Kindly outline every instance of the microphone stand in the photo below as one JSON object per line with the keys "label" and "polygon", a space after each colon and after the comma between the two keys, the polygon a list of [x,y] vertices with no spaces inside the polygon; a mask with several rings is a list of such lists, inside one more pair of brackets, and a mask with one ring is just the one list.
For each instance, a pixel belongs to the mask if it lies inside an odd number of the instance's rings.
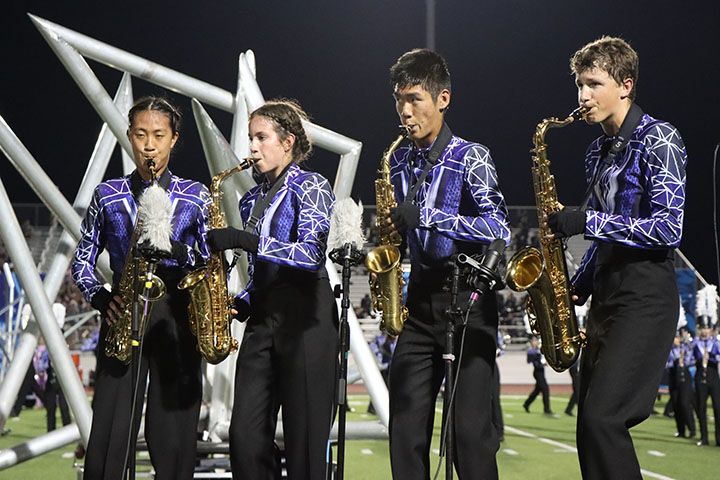
{"label": "microphone stand", "polygon": [[454,433],[454,425],[452,409],[452,398],[455,379],[454,363],[455,359],[454,351],[455,335],[455,328],[458,322],[462,317],[462,310],[457,306],[458,288],[460,276],[460,268],[457,262],[453,262],[453,270],[451,279],[450,298],[450,304],[445,311],[446,315],[445,352],[442,357],[445,363],[445,386],[443,394],[444,429],[445,442],[440,449],[444,449],[446,460],[446,479],[451,480],[453,477]]}
{"label": "microphone stand", "polygon": [[[141,252],[139,248],[135,246],[133,255],[134,269],[134,279],[132,312],[131,335],[131,401],[130,405],[131,419],[131,427],[127,462],[128,478],[132,480],[136,479],[136,457],[137,439],[136,424],[139,428],[140,420],[136,413],[139,382],[141,343],[148,318],[150,302],[149,298],[156,266],[161,259],[152,249]],[[146,257],[148,263],[145,281],[142,286],[142,293],[140,292],[139,275],[139,263],[141,255]],[[140,297],[143,299],[141,311]]]}
{"label": "microphone stand", "polygon": [[355,249],[352,243],[345,243],[343,246],[332,250],[329,255],[330,259],[337,264],[342,265],[342,286],[335,286],[335,295],[338,299],[342,294],[341,306],[341,313],[339,329],[339,345],[340,363],[337,381],[338,427],[337,450],[337,468],[335,479],[342,480],[344,475],[344,466],[346,427],[347,393],[347,377],[348,355],[350,343],[350,336],[348,320],[348,311],[350,307],[349,288],[351,273],[351,267],[358,265],[363,262],[365,255],[361,252]]}

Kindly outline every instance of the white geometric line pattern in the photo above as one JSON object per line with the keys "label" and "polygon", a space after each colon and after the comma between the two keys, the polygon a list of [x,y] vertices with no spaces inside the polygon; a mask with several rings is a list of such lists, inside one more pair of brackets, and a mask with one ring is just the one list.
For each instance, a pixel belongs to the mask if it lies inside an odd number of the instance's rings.
{"label": "white geometric line pattern", "polygon": [[[250,282],[240,296],[249,302],[247,295],[254,283],[252,279],[257,259],[278,265],[312,271],[317,271],[324,265],[327,240],[330,227],[330,218],[335,201],[335,197],[328,181],[319,174],[302,170],[296,164],[292,164],[287,172],[285,181],[261,216],[255,231],[261,237],[257,254],[248,254]],[[247,224],[253,208],[261,193],[269,189],[269,184],[265,182],[249,190],[240,201],[240,210],[243,224]]]}
{"label": "white geometric line pattern", "polygon": [[[586,216],[585,238],[643,249],[672,248],[679,246],[681,240],[684,214],[687,156],[684,144],[678,130],[668,123],[645,114],[625,149],[602,174],[593,193]],[[572,282],[586,293],[592,282],[592,274],[597,248],[595,241],[585,254],[580,268]],[[594,141],[588,149],[585,162],[586,179],[589,183],[602,161],[604,143],[613,140],[604,135]]]}
{"label": "white geometric line pattern", "polygon": [[[71,268],[73,279],[87,301],[91,301],[92,297],[103,287],[97,278],[95,268],[98,255],[106,248],[109,252],[114,286],[119,282],[124,266],[137,212],[137,207],[131,188],[130,174],[119,178],[107,180],[97,186],[81,226],[81,237],[76,249],[74,261]],[[197,182],[180,178],[170,174],[170,183],[167,191],[173,207],[173,228],[172,239],[180,241],[188,245],[188,258],[186,266],[191,268],[197,261],[192,247],[196,245],[202,258],[207,260],[209,253],[206,241],[208,208],[210,197],[207,187]],[[163,265],[178,265],[174,259],[163,260]]]}
{"label": "white geometric line pattern", "polygon": [[[503,196],[498,187],[497,174],[489,151],[485,146],[453,136],[448,146],[439,159],[431,168],[425,180],[418,190],[414,203],[420,206],[420,227],[408,232],[407,239],[413,263],[435,264],[437,260],[447,259],[457,250],[457,241],[486,244],[497,238],[502,238],[508,243],[510,239],[510,231],[506,220],[507,210]],[[426,161],[429,148],[423,149],[408,146],[398,149],[390,159],[391,177],[398,203],[404,200],[410,184],[416,182]]]}

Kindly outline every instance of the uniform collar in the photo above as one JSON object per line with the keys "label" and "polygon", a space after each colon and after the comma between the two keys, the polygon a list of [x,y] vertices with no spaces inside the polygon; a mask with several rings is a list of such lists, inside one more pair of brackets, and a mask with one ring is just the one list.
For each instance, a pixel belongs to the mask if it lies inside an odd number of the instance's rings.
{"label": "uniform collar", "polygon": [[[131,190],[135,199],[139,199],[143,192],[151,183],[144,181],[137,171],[135,169],[130,176],[130,180]],[[157,180],[159,185],[165,190],[169,188],[172,176],[171,172],[166,168]]]}

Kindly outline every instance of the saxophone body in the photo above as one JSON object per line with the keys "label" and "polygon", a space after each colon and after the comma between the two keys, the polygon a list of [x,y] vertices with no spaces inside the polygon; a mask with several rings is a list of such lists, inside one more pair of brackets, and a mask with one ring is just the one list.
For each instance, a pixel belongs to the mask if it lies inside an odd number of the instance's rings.
{"label": "saxophone body", "polygon": [[[198,340],[198,350],[208,363],[217,364],[223,361],[230,353],[234,353],[238,347],[238,342],[232,336],[231,330],[233,299],[227,288],[227,266],[223,252],[212,253],[205,266],[196,269],[184,277],[178,285],[178,289],[188,289],[190,296],[190,303],[188,307],[188,316],[191,330]],[[225,216],[221,204],[222,194],[221,185],[228,177],[249,167],[255,163],[256,159],[248,158],[235,167],[226,170],[214,176],[210,185],[211,201],[209,221],[209,229],[226,228]]]}
{"label": "saxophone body", "polygon": [[408,316],[408,310],[403,304],[402,288],[403,284],[401,257],[398,247],[402,242],[402,238],[396,230],[388,231],[382,223],[389,215],[390,209],[398,206],[395,198],[394,187],[390,180],[390,159],[392,154],[407,135],[406,127],[401,127],[402,131],[385,152],[382,157],[379,173],[379,178],[375,181],[376,195],[377,223],[380,245],[369,252],[366,256],[365,264],[369,271],[375,274],[375,278],[370,281],[371,296],[373,297],[373,310],[381,313],[380,330],[394,336],[399,334]]}
{"label": "saxophone body", "polygon": [[575,110],[564,121],[553,118],[547,119],[537,125],[533,140],[532,174],[540,232],[541,251],[533,247],[522,248],[512,256],[508,263],[505,279],[507,286],[518,292],[527,291],[529,295],[528,310],[532,330],[536,335],[540,335],[542,342],[542,352],[547,362],[555,371],[562,372],[574,364],[586,342],[585,336],[579,329],[572,300],[563,243],[561,239],[546,239],[551,232],[548,227],[543,226],[545,216],[562,209],[557,198],[554,176],[550,172],[544,138],[548,129],[563,127],[579,119],[584,119],[588,110],[582,107]]}
{"label": "saxophone body", "polygon": [[[148,300],[147,314],[143,316],[143,324],[139,327],[139,332],[144,332],[146,323],[151,314],[153,302],[163,297],[166,291],[165,283],[157,275],[152,275],[147,295],[143,295],[141,292],[147,278],[144,272],[148,272],[148,261],[141,255],[136,254],[138,240],[143,227],[141,221],[136,221],[130,241],[124,267],[118,287],[118,294],[121,298],[124,306],[118,319],[110,325],[105,338],[105,352],[106,356],[117,359],[125,364],[129,364],[132,358],[132,312],[134,300]],[[155,181],[154,168],[150,167],[153,174],[153,181]]]}

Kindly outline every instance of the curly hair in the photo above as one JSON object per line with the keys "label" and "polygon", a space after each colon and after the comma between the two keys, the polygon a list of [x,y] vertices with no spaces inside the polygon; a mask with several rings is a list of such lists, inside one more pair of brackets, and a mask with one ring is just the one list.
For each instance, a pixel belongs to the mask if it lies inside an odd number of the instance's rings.
{"label": "curly hair", "polygon": [[587,44],[573,54],[570,60],[571,73],[577,75],[590,69],[597,68],[606,71],[618,84],[622,84],[625,79],[629,78],[633,80],[633,87],[629,94],[629,99],[634,101],[635,97],[639,71],[639,58],[634,49],[623,38],[604,36]]}
{"label": "curly hair", "polygon": [[292,151],[293,161],[298,164],[305,160],[312,151],[312,145],[302,125],[302,120],[309,121],[309,117],[296,100],[281,98],[268,101],[263,105],[251,113],[250,120],[257,117],[265,117],[273,123],[275,132],[281,140],[285,140],[290,134],[294,135],[295,139]]}

